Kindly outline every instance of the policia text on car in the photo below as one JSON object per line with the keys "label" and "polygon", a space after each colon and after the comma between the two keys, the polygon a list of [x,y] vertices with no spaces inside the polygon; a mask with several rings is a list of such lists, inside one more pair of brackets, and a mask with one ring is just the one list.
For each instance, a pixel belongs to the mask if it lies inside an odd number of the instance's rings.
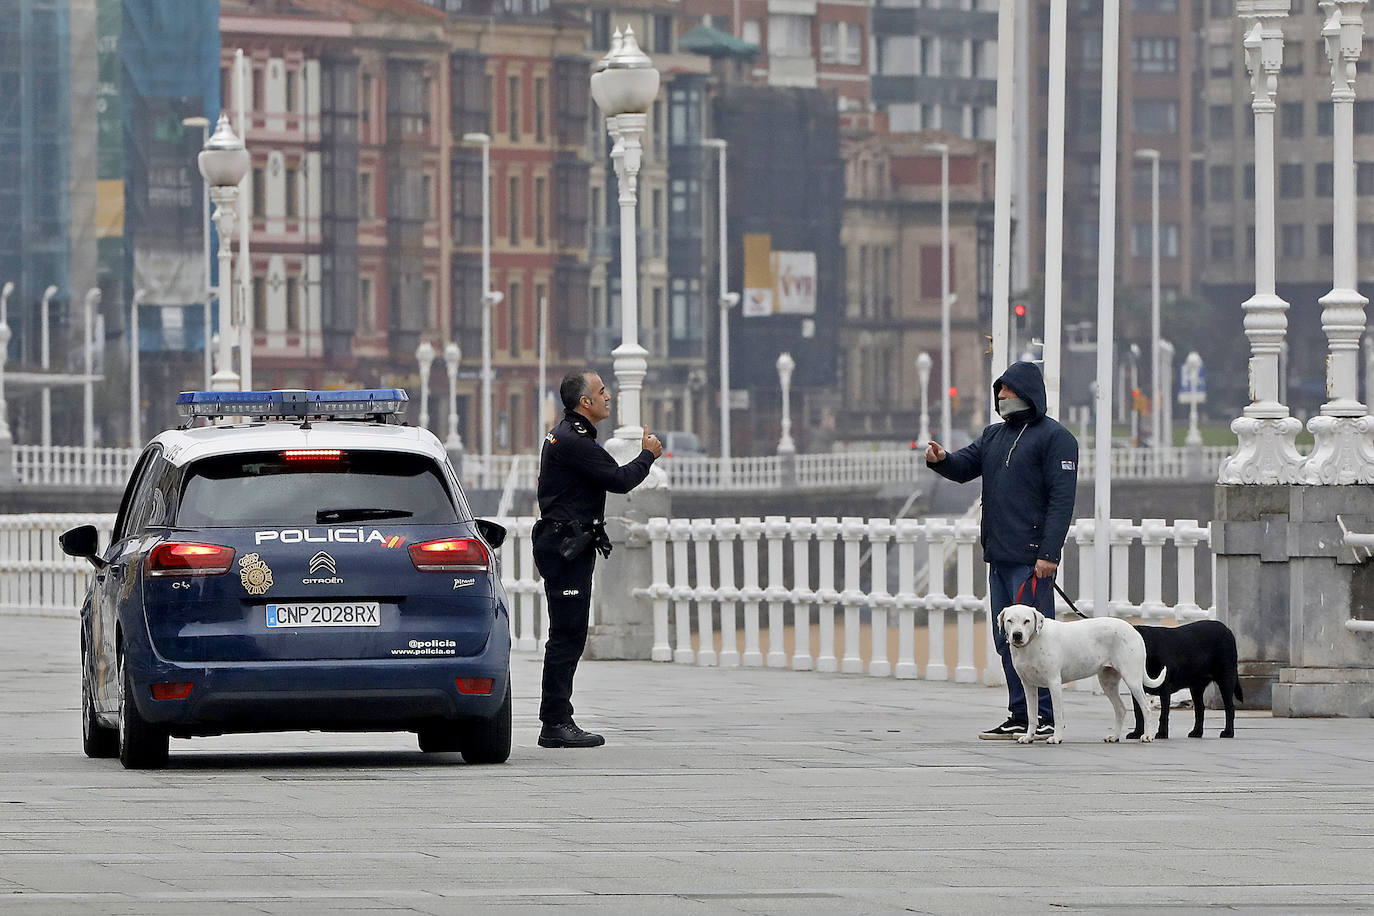
{"label": "policia text on car", "polygon": [[640,454],[624,466],[618,465],[597,440],[595,424],[610,416],[610,397],[600,376],[591,370],[568,374],[560,383],[560,396],[565,408],[565,417],[546,437],[542,448],[537,493],[541,517],[533,528],[533,554],[546,591],[550,623],[545,649],[540,716],[542,727],[538,742],[541,747],[592,747],[604,744],[604,737],[583,731],[573,722],[571,696],[574,675],[587,638],[592,576],[597,551],[608,556],[611,546],[603,525],[606,492],[627,493],[646,479],[654,460],[662,455],[662,444],[645,430]]}

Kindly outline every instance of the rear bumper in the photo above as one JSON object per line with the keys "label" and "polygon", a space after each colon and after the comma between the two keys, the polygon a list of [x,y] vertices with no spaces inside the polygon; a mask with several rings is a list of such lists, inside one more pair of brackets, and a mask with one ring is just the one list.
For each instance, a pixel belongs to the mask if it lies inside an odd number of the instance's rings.
{"label": "rear bumper", "polygon": [[[181,737],[227,733],[309,729],[379,731],[414,729],[436,721],[495,715],[504,700],[509,674],[510,640],[508,627],[496,626],[483,651],[475,656],[311,661],[179,663],[155,657],[141,667],[132,656],[128,661],[136,702],[142,717]],[[193,685],[185,700],[154,700],[152,684],[189,682]],[[492,678],[490,695],[463,694],[458,688],[457,678]]]}

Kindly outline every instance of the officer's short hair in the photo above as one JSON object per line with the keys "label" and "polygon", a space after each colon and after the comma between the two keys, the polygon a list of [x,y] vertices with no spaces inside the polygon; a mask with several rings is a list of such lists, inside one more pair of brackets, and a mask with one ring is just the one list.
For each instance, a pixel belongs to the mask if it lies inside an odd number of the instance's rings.
{"label": "officer's short hair", "polygon": [[587,369],[567,374],[563,379],[559,387],[560,397],[565,409],[571,410],[576,408],[581,398],[590,394],[589,377],[595,371]]}

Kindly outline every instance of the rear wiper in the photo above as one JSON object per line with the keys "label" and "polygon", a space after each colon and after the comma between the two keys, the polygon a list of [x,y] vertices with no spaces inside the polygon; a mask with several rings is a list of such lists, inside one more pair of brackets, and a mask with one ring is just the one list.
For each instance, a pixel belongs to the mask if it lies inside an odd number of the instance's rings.
{"label": "rear wiper", "polygon": [[316,523],[321,524],[354,521],[368,519],[401,518],[413,516],[412,512],[407,510],[391,508],[334,508],[318,510],[316,514]]}

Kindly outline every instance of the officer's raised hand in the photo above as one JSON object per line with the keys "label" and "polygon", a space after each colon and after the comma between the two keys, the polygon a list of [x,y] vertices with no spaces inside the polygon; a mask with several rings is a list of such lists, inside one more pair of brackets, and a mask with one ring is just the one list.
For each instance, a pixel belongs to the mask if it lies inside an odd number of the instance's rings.
{"label": "officer's raised hand", "polygon": [[652,434],[644,427],[643,429],[642,448],[651,452],[656,459],[662,456],[663,448],[662,444],[658,438]]}
{"label": "officer's raised hand", "polygon": [[939,443],[934,440],[929,440],[928,446],[925,452],[925,458],[930,463],[938,463],[942,461],[946,458],[948,453]]}

